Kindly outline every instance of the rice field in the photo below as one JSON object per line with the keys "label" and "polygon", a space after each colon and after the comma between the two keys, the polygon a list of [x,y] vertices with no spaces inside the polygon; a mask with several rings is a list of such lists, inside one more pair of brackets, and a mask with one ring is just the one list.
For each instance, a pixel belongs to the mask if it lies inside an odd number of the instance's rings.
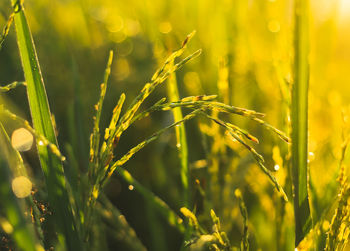
{"label": "rice field", "polygon": [[0,3],[0,250],[132,250],[198,250],[264,250],[281,251],[322,250],[331,251],[346,250],[350,232],[350,186],[348,181],[350,128],[350,76],[347,71],[350,66],[350,0],[299,0],[211,1],[159,0],[131,1],[109,0],[7,0]]}

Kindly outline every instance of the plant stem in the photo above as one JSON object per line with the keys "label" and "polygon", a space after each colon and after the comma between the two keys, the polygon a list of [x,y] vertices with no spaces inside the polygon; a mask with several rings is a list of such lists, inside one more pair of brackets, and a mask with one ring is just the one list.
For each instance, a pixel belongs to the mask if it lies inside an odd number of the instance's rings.
{"label": "plant stem", "polygon": [[310,230],[312,225],[312,221],[310,211],[308,189],[308,166],[307,162],[308,156],[308,96],[309,74],[309,58],[308,10],[309,0],[296,0],[295,5],[294,58],[294,82],[292,86],[292,106],[291,110],[292,132],[292,146],[291,153],[292,175],[294,190],[294,204],[295,226],[295,246],[297,247]]}
{"label": "plant stem", "polygon": [[[179,156],[181,164],[181,171],[180,173],[183,191],[183,206],[188,208],[189,204],[189,178],[188,155],[188,151],[187,140],[186,136],[185,125],[182,123],[175,127],[177,146],[179,152]],[[171,102],[180,100],[179,93],[177,85],[176,75],[174,71],[169,77],[168,80],[168,95]],[[179,107],[172,110],[174,121],[175,122],[182,120],[183,118],[181,107]]]}

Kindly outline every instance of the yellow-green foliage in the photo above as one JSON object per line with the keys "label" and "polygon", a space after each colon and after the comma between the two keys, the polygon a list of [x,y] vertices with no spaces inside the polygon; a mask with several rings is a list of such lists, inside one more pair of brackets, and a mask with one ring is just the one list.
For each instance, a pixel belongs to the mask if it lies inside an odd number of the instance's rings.
{"label": "yellow-green foliage", "polygon": [[[26,223],[29,219],[21,216],[33,215],[36,238],[29,242],[49,248],[63,242],[63,235],[56,236],[51,215],[62,204],[62,211],[72,211],[77,235],[89,242],[82,249],[107,249],[109,245],[131,250],[210,249],[293,251],[295,247],[295,225],[291,160],[291,118],[306,115],[306,107],[291,115],[290,107],[300,96],[291,96],[291,88],[300,77],[309,79],[308,108],[308,132],[303,129],[303,152],[304,174],[303,193],[308,192],[314,228],[298,249],[331,250],[344,250],[349,229],[349,190],[345,173],[349,173],[349,158],[345,147],[339,150],[345,140],[341,136],[342,124],[349,124],[347,115],[342,121],[341,110],[349,108],[350,92],[350,61],[349,4],[347,0],[309,0],[309,10],[299,12],[294,9],[295,0],[232,1],[190,0],[74,0],[36,0],[12,1],[0,1],[0,121],[9,137],[16,128],[24,127],[32,133],[41,152],[41,162],[62,161],[66,177],[60,181],[67,186],[55,193],[55,182],[44,183],[35,148],[22,155],[23,163],[16,158],[9,162],[0,160],[3,192],[7,194],[4,177],[13,177],[15,170],[10,163],[20,163],[21,168],[25,167],[33,186],[33,201],[18,207],[13,203],[21,199],[7,197],[10,206],[24,213],[17,218]],[[45,82],[49,106],[30,108],[37,118],[45,113],[43,121],[52,124],[49,134],[33,123],[26,99],[36,95],[30,80],[30,73],[40,73],[35,55],[27,60],[26,79],[22,75],[21,60],[17,48],[16,24],[25,24],[23,17],[16,21],[24,9],[33,38],[43,74],[36,74],[36,83]],[[292,68],[298,60],[298,44],[306,47],[309,43],[310,52],[302,55],[301,65],[309,60],[311,72],[300,75]],[[1,236],[10,245],[21,239],[5,233],[11,223],[5,212],[0,210]],[[309,18],[309,28],[298,40],[295,18],[298,14]],[[297,238],[303,238],[310,226],[305,223]],[[181,122],[186,122],[186,133],[179,134]],[[61,192],[68,194],[68,199],[58,203]],[[49,184],[56,197],[50,197],[46,189]],[[339,186],[337,180],[340,168],[344,174]],[[43,201],[43,211],[34,201]],[[62,165],[55,165],[56,171],[62,172]],[[172,84],[170,95],[165,87]],[[176,148],[187,144],[187,150]],[[173,92],[176,84],[179,93]],[[116,206],[125,217],[121,217]]]}

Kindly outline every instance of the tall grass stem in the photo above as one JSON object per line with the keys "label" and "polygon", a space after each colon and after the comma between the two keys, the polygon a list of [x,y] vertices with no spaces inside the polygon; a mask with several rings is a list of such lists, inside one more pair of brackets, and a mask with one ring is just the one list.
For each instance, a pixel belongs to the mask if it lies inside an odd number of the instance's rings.
{"label": "tall grass stem", "polygon": [[[177,126],[175,128],[177,148],[179,153],[179,157],[181,164],[181,169],[180,174],[183,192],[183,206],[188,207],[189,205],[189,177],[188,154],[188,149],[186,133],[185,126],[183,122]],[[180,100],[175,71],[168,77],[168,95],[171,102]],[[174,122],[182,121],[183,117],[181,107],[176,108],[172,109],[173,117],[174,117]]]}
{"label": "tall grass stem", "polygon": [[296,0],[294,6],[295,10],[294,51],[294,82],[292,86],[291,119],[291,136],[292,140],[291,151],[291,156],[292,174],[294,193],[294,206],[295,228],[295,247],[300,243],[311,229],[312,223],[309,201],[308,184],[308,103],[309,71],[309,41],[308,24],[309,0]]}

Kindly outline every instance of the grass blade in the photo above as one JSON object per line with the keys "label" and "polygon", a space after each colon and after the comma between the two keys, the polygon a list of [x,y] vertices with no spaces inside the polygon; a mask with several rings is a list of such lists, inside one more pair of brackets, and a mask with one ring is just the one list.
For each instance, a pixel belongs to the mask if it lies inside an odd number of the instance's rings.
{"label": "grass blade", "polygon": [[[17,40],[26,82],[27,84],[27,92],[34,128],[38,133],[43,135],[53,144],[57,145],[57,140],[55,134],[47,97],[34,44],[30,30],[21,1],[12,0],[12,4],[15,12],[14,19],[16,30]],[[46,146],[42,146],[37,140],[37,147],[41,165],[46,181],[49,197],[49,202],[53,210],[58,228],[58,232],[59,240],[65,240],[67,250],[82,250],[82,247],[78,233],[77,234],[75,223],[68,198],[63,167],[60,159],[48,150]]]}
{"label": "grass blade", "polygon": [[292,174],[294,190],[294,204],[295,226],[295,245],[296,247],[307,234],[311,228],[312,222],[310,211],[308,189],[308,167],[307,163],[308,149],[308,95],[309,73],[309,64],[308,60],[309,52],[308,25],[308,7],[309,1],[299,0],[295,0],[295,28],[294,47],[295,51],[294,60],[294,83],[292,86],[292,101],[291,116],[292,130],[291,135],[292,141],[291,154]]}
{"label": "grass blade", "polygon": [[[187,143],[186,132],[184,122],[175,127],[176,139],[177,143],[176,145],[178,150],[181,166],[180,174],[183,192],[183,196],[182,197],[184,206],[187,207],[189,206],[189,177],[188,154],[188,148]],[[174,101],[180,100],[177,84],[176,75],[174,71],[168,78],[168,95],[171,102]],[[179,107],[172,110],[174,121],[175,122],[181,121],[183,118],[181,107]]]}
{"label": "grass blade", "polygon": [[248,226],[248,214],[247,209],[244,202],[241,191],[238,189],[236,189],[234,193],[239,202],[239,206],[241,214],[243,218],[243,236],[241,242],[241,250],[244,251],[249,251],[249,242],[248,237],[249,239]]}

